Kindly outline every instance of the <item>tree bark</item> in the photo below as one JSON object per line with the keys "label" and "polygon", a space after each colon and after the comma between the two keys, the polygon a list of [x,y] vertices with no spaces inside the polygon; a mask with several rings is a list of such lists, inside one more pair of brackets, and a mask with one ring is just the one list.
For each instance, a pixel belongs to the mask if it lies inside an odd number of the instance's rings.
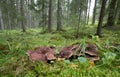
{"label": "tree bark", "polygon": [[42,0],[42,21],[43,31],[45,27],[45,0]]}
{"label": "tree bark", "polygon": [[4,30],[4,26],[2,14],[2,10],[0,6],[0,29],[3,30]]}
{"label": "tree bark", "polygon": [[104,16],[105,8],[105,7],[107,0],[102,0],[102,4],[100,13],[98,26],[97,29],[96,36],[97,34],[100,38],[101,36],[101,29]]}
{"label": "tree bark", "polygon": [[117,22],[117,24],[120,24],[120,0],[117,0],[117,4],[116,11],[116,17],[115,15]]}
{"label": "tree bark", "polygon": [[21,0],[20,3],[21,16],[21,23],[22,31],[25,32],[26,32],[25,21],[24,8],[23,9],[24,5],[24,0]]}
{"label": "tree bark", "polygon": [[11,25],[12,27],[11,22],[10,12],[8,10],[7,19],[8,17],[8,22],[7,29],[11,30]]}
{"label": "tree bark", "polygon": [[88,11],[87,22],[87,26],[89,22],[89,16],[91,4],[91,0],[89,0],[89,4],[88,8],[89,6]]}
{"label": "tree bark", "polygon": [[[70,11],[70,0],[68,0],[67,3],[67,22],[69,23]],[[69,25],[68,23],[67,26]]]}
{"label": "tree bark", "polygon": [[[20,3],[21,1],[20,0],[16,0],[16,6],[18,14],[20,16],[21,13],[20,6],[21,8]],[[22,29],[21,28],[21,22],[20,18],[21,17],[17,17],[17,24],[18,28]]]}
{"label": "tree bark", "polygon": [[79,33],[81,22],[81,17],[82,9],[79,9],[79,13],[78,20],[78,25],[77,26],[75,38],[78,38],[79,37]]}
{"label": "tree bark", "polygon": [[87,24],[87,18],[88,6],[88,0],[86,0],[86,4],[85,2],[86,6],[85,13],[85,24]]}
{"label": "tree bark", "polygon": [[58,32],[60,30],[62,30],[62,19],[61,21],[62,13],[61,2],[62,1],[58,0],[58,4],[57,15],[57,28]]}
{"label": "tree bark", "polygon": [[115,22],[115,12],[116,4],[117,0],[111,0],[110,4],[109,7],[110,5],[109,12],[107,22],[107,26],[114,26]]}
{"label": "tree bark", "polygon": [[33,23],[32,20],[32,14],[31,16],[32,12],[33,11],[29,10],[29,5],[31,5],[31,0],[26,0],[26,14],[27,12],[26,16],[27,22],[27,26],[30,28],[32,28],[33,25],[31,24]]}
{"label": "tree bark", "polygon": [[120,24],[120,12],[119,14],[118,17],[119,15],[117,22],[117,24]]}
{"label": "tree bark", "polygon": [[49,0],[49,16],[48,20],[49,18],[48,23],[48,31],[51,32],[52,26],[52,0]]}
{"label": "tree bark", "polygon": [[94,25],[95,21],[96,14],[96,10],[97,0],[95,0],[95,2],[93,14],[92,24]]}

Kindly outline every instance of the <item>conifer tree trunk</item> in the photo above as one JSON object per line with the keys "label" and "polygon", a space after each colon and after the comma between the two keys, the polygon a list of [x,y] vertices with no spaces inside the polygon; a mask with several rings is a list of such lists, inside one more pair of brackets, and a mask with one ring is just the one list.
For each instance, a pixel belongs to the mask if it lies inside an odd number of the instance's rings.
{"label": "conifer tree trunk", "polygon": [[52,0],[49,0],[49,12],[48,25],[48,31],[51,32],[52,26]]}
{"label": "conifer tree trunk", "polygon": [[96,36],[97,34],[100,38],[101,36],[101,29],[104,16],[105,8],[105,7],[107,0],[102,0],[102,4],[100,13],[98,26],[97,29]]}
{"label": "conifer tree trunk", "polygon": [[89,0],[88,12],[87,21],[87,26],[89,22],[89,16],[91,4],[91,0]]}
{"label": "conifer tree trunk", "polygon": [[115,22],[115,12],[116,4],[117,0],[111,0],[110,4],[109,7],[110,5],[109,12],[107,22],[107,26],[114,26]]}
{"label": "conifer tree trunk", "polygon": [[70,0],[68,0],[67,5],[67,21],[69,21],[70,11]]}
{"label": "conifer tree trunk", "polygon": [[23,6],[24,8],[24,0],[21,0],[20,3],[21,16],[21,23],[22,31],[25,32],[26,32],[25,23],[25,19],[24,10]]}
{"label": "conifer tree trunk", "polygon": [[0,30],[4,30],[4,25],[3,20],[1,7],[0,8]]}
{"label": "conifer tree trunk", "polygon": [[118,16],[117,24],[120,24],[120,12]]}
{"label": "conifer tree trunk", "polygon": [[62,14],[61,1],[62,0],[58,0],[58,4],[56,5],[58,5],[57,14],[57,29],[58,31],[62,29],[62,19],[61,21]]}
{"label": "conifer tree trunk", "polygon": [[42,21],[43,25],[42,23],[43,31],[45,27],[45,0],[42,0]]}
{"label": "conifer tree trunk", "polygon": [[97,0],[95,0],[95,2],[93,14],[92,24],[94,25],[95,21],[96,14],[96,10]]}

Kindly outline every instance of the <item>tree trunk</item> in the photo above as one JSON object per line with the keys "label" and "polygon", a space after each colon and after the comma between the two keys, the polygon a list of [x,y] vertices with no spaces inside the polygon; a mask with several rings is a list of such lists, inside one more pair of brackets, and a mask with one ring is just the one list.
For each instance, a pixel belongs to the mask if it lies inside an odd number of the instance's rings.
{"label": "tree trunk", "polygon": [[81,22],[81,17],[82,9],[79,9],[79,13],[78,20],[78,25],[77,26],[75,38],[78,38],[79,37],[79,33]]}
{"label": "tree trunk", "polygon": [[[15,0],[8,0],[10,1],[9,4],[10,4],[9,8],[8,12],[9,10],[9,13],[10,19],[9,17],[11,29],[15,29],[16,25],[15,21],[17,17],[16,16],[17,12],[15,12],[16,8],[14,4],[15,4]],[[9,9],[14,9],[12,10]]]}
{"label": "tree trunk", "polygon": [[[30,14],[31,18],[30,16],[31,20],[30,19],[31,23],[31,28],[34,28],[35,26],[36,21],[35,23],[35,19],[34,15],[33,17],[34,13],[31,9],[30,13],[31,12]],[[33,5],[34,4],[34,0],[30,0],[30,4]]]}
{"label": "tree trunk", "polygon": [[42,0],[42,21],[43,31],[45,27],[45,0]]}
{"label": "tree trunk", "polygon": [[120,12],[119,14],[118,17],[119,15],[117,22],[117,24],[120,24]]}
{"label": "tree trunk", "polygon": [[114,26],[115,22],[115,12],[116,4],[117,0],[111,0],[110,4],[109,7],[110,5],[109,12],[107,22],[107,26]]}
{"label": "tree trunk", "polygon": [[52,26],[52,0],[49,0],[49,16],[48,20],[49,18],[48,23],[48,31],[51,32]]}
{"label": "tree trunk", "polygon": [[88,6],[88,0],[86,0],[86,4],[85,2],[86,6],[85,13],[85,24],[87,24],[87,18]]}
{"label": "tree trunk", "polygon": [[24,10],[23,6],[24,8],[24,0],[21,0],[20,3],[21,16],[21,23],[22,31],[25,32],[26,32],[25,23],[25,19]]}
{"label": "tree trunk", "polygon": [[97,29],[96,36],[97,34],[100,38],[101,36],[101,29],[104,16],[105,8],[105,7],[107,0],[102,0],[102,4],[100,13],[98,26]]}
{"label": "tree trunk", "polygon": [[117,4],[116,11],[116,15],[115,15],[117,22],[117,24],[120,24],[120,0],[117,0]]}
{"label": "tree trunk", "polygon": [[8,15],[7,19],[8,17],[8,22],[7,29],[11,30],[11,25],[12,27],[11,22],[12,24],[10,16],[10,12],[8,11],[7,17]]}
{"label": "tree trunk", "polygon": [[4,30],[4,25],[3,20],[1,7],[0,8],[0,30]]}
{"label": "tree trunk", "polygon": [[[20,16],[21,13],[20,6],[21,8],[20,3],[21,1],[20,0],[16,0],[16,4],[18,15]],[[17,17],[17,24],[18,28],[22,29],[21,28],[21,22],[20,17]]]}
{"label": "tree trunk", "polygon": [[62,13],[61,2],[62,1],[58,0],[58,4],[57,15],[57,29],[58,31],[62,29],[62,19],[61,21]]}
{"label": "tree trunk", "polygon": [[69,21],[70,13],[70,0],[68,0],[67,3],[67,27],[69,25]]}
{"label": "tree trunk", "polygon": [[88,10],[88,14],[87,21],[87,26],[89,22],[89,16],[91,4],[91,0],[89,0],[89,4],[88,8],[89,6]]}
{"label": "tree trunk", "polygon": [[31,5],[31,0],[26,0],[26,12],[27,12],[26,16],[27,22],[27,26],[30,28],[32,28],[33,24],[32,26],[32,14],[31,16],[32,11],[30,10],[29,9],[29,5]]}
{"label": "tree trunk", "polygon": [[97,0],[95,0],[95,2],[93,14],[92,24],[94,25],[95,21],[96,13],[96,8]]}

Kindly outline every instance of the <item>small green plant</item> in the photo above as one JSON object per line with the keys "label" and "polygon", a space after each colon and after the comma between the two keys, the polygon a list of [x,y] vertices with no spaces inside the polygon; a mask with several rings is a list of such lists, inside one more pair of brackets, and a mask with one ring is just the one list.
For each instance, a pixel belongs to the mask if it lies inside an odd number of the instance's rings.
{"label": "small green plant", "polygon": [[105,57],[102,58],[103,64],[108,64],[109,65],[115,60],[116,56],[116,54],[111,52],[106,52],[102,55]]}
{"label": "small green plant", "polygon": [[64,60],[65,63],[70,64],[71,63],[70,60]]}
{"label": "small green plant", "polygon": [[105,42],[105,46],[108,48],[110,45],[110,41],[107,39]]}
{"label": "small green plant", "polygon": [[92,40],[99,42],[100,40],[101,39],[97,36],[92,35]]}
{"label": "small green plant", "polygon": [[87,62],[87,59],[84,57],[78,57],[78,61],[81,63],[83,63]]}

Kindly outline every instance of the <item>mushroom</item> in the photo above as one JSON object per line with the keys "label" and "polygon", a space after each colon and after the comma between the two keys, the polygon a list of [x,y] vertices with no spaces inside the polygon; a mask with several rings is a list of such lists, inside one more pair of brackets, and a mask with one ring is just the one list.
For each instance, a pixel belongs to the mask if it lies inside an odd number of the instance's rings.
{"label": "mushroom", "polygon": [[27,51],[27,53],[29,57],[30,60],[33,61],[41,61],[46,62],[45,56],[39,52],[33,51]]}
{"label": "mushroom", "polygon": [[80,45],[73,45],[66,47],[62,48],[59,54],[58,58],[63,58],[68,59],[73,56],[76,55],[76,52],[75,52],[79,46]]}
{"label": "mushroom", "polygon": [[47,62],[49,60],[50,61],[51,60],[55,60],[56,59],[55,54],[55,48],[47,46],[40,46],[42,47],[38,47],[33,50],[28,50],[27,53],[29,57],[30,60],[33,61],[40,61]]}
{"label": "mushroom", "polygon": [[85,56],[89,59],[93,61],[96,61],[100,59],[98,55],[98,50],[96,46],[92,44],[87,44],[85,52]]}
{"label": "mushroom", "polygon": [[86,49],[85,54],[87,54],[91,56],[98,56],[98,54],[96,52],[87,50]]}

